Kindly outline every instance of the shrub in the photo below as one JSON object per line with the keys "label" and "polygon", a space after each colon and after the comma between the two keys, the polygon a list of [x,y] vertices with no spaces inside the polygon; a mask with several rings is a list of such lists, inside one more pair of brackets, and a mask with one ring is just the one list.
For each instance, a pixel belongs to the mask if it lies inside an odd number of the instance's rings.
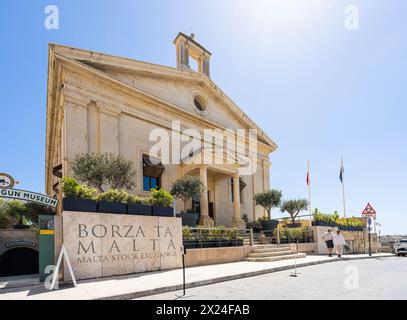
{"label": "shrub", "polygon": [[258,222],[265,221],[269,221],[270,220],[268,216],[263,216],[258,218]]}
{"label": "shrub", "polygon": [[76,180],[76,179],[69,177],[63,177],[62,182],[62,189],[65,196],[65,197],[70,198],[76,198],[77,192],[77,188],[79,185],[79,184]]}
{"label": "shrub", "polygon": [[151,204],[154,205],[158,206],[169,207],[173,204],[174,198],[170,193],[164,190],[160,189],[151,189]]}
{"label": "shrub", "polygon": [[150,199],[146,197],[142,197],[133,195],[129,195],[126,202],[131,203],[143,205],[149,205],[150,203]]}
{"label": "shrub", "polygon": [[8,215],[7,206],[7,202],[0,198],[0,229],[7,229],[11,227],[12,223],[10,216]]}
{"label": "shrub", "polygon": [[74,178],[70,177],[64,177],[62,180],[62,189],[66,198],[77,198],[94,200],[96,196],[97,191],[95,188],[87,187],[89,186],[79,184]]}
{"label": "shrub", "polygon": [[195,240],[195,238],[192,231],[190,227],[186,226],[185,225],[182,229],[182,233],[184,241],[185,240]]}
{"label": "shrub", "polygon": [[113,202],[120,203],[126,203],[127,200],[129,196],[127,192],[123,190],[119,189],[111,189],[107,191],[98,195],[98,200],[101,201]]}
{"label": "shrub", "polygon": [[76,189],[77,195],[76,193],[76,198],[87,199],[91,200],[95,200],[96,198],[97,190],[94,188],[89,187],[85,185],[78,185]]}

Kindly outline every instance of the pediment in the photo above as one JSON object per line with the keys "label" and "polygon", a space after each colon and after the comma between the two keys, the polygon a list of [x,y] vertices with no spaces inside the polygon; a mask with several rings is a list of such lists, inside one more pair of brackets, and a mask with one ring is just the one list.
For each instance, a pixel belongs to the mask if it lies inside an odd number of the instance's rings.
{"label": "pediment", "polygon": [[[205,75],[200,73],[189,70],[184,70],[123,58],[113,56],[75,48],[56,45],[51,45],[54,52],[92,68],[126,84],[133,87],[138,90],[161,99],[179,107],[190,113],[216,123],[225,128],[234,129],[242,128],[247,129],[257,129],[259,139],[273,150],[277,147],[273,141],[224,93]],[[194,98],[197,94],[205,100],[207,109],[205,113],[200,112],[196,107],[194,103]]]}

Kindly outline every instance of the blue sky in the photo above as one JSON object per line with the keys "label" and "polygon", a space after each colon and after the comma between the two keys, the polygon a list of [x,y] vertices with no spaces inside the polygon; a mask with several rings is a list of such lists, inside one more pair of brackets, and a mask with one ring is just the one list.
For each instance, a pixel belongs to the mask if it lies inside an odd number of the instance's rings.
{"label": "blue sky", "polygon": [[[407,39],[406,2],[402,0],[319,0],[297,1],[282,0],[246,1],[241,0],[183,1],[109,1],[93,0],[45,1],[1,0],[0,5],[0,104],[1,141],[0,171],[9,173],[22,182],[18,187],[40,192],[44,192],[45,123],[47,60],[47,44],[53,42],[175,67],[175,50],[171,41],[179,31],[195,33],[197,40],[213,53],[211,63],[211,77],[280,147],[271,157],[271,186],[282,190],[285,198],[308,197],[305,180],[307,159],[311,161],[312,205],[326,212],[342,211],[341,185],[339,179],[340,156],[344,157],[348,215],[359,215],[368,201],[376,208],[383,233],[407,233],[407,176],[406,125]],[[357,5],[360,11],[360,29],[351,31],[344,28],[344,7],[350,4]],[[60,30],[46,30],[44,8],[50,4],[58,6],[60,15]]]}

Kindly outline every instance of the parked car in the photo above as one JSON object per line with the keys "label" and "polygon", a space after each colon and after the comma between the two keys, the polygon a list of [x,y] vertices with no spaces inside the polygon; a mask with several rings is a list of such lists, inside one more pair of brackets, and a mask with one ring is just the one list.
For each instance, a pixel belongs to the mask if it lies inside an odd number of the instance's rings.
{"label": "parked car", "polygon": [[407,254],[407,238],[403,239],[400,239],[398,243],[396,244],[395,248],[395,252],[397,256],[406,256]]}

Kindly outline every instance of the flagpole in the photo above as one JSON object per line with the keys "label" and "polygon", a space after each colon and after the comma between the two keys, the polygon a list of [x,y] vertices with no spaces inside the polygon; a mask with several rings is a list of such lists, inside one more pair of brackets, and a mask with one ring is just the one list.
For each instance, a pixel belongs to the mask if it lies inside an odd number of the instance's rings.
{"label": "flagpole", "polygon": [[341,163],[342,179],[342,186],[343,202],[343,210],[344,216],[346,219],[346,214],[345,197],[345,193],[344,172],[343,162],[343,158],[341,155]]}
{"label": "flagpole", "polygon": [[310,166],[309,159],[307,163],[308,179],[308,185],[309,201],[309,213],[312,214],[311,197],[311,189],[310,172]]}

